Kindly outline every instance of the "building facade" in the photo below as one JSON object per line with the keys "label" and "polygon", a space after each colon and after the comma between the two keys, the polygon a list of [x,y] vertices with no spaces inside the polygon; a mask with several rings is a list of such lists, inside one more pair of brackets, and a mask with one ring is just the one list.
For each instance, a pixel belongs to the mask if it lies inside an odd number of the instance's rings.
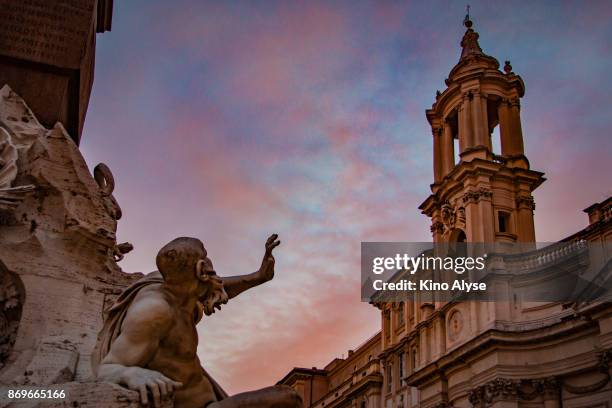
{"label": "building facade", "polygon": [[[589,226],[548,248],[537,249],[533,215],[535,204],[532,193],[544,180],[544,174],[531,168],[524,151],[520,112],[520,100],[525,92],[524,82],[507,61],[501,71],[498,61],[481,50],[471,20],[466,17],[461,56],[446,80],[447,89],[436,94],[434,105],[425,112],[432,129],[434,178],[431,195],[418,208],[431,219],[433,243],[477,242],[496,243],[526,243],[527,250],[520,254],[498,256],[499,275],[507,293],[515,293],[507,301],[487,302],[478,301],[408,300],[404,302],[374,304],[381,311],[381,331],[345,359],[337,359],[321,370],[294,369],[279,383],[291,385],[303,395],[306,407],[432,408],[463,407],[527,408],[612,407],[612,305],[596,293],[589,301],[534,302],[516,295],[518,285],[533,284],[534,276],[538,276],[540,286],[579,265],[590,245],[599,244],[608,260],[612,231],[612,198],[588,207]],[[370,370],[361,392],[352,391],[361,383],[363,370]],[[501,152],[494,152],[492,137],[499,133]],[[609,283],[609,261],[598,276]]]}
{"label": "building facade", "polygon": [[278,384],[291,385],[302,397],[305,407],[328,408],[379,408],[381,403],[383,379],[379,357],[381,350],[381,332],[377,333],[354,350],[349,350],[347,358],[337,358],[333,360],[322,369],[293,368]]}

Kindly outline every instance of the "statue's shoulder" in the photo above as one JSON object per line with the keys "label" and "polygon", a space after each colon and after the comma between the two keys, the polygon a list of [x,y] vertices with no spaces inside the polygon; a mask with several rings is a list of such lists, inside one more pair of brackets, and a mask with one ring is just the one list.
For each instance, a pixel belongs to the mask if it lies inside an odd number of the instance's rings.
{"label": "statue's shoulder", "polygon": [[173,322],[175,311],[164,292],[161,284],[153,284],[139,291],[129,308],[127,313],[126,320],[139,323],[150,323],[156,325]]}

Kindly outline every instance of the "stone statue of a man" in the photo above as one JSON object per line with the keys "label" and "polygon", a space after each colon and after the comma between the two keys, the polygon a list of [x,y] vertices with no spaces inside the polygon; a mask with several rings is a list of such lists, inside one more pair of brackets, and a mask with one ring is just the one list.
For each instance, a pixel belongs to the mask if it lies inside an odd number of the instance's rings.
{"label": "stone statue of a man", "polygon": [[279,408],[297,408],[303,406],[300,397],[291,388],[276,386],[229,397],[201,366],[196,352],[198,343],[196,326],[203,314],[210,315],[224,303],[248,289],[271,280],[274,275],[274,258],[271,251],[281,243],[276,233],[268,238],[260,269],[254,273],[233,277],[218,277],[201,241],[194,238],[178,238],[170,242],[159,251],[156,261],[159,272],[151,274],[136,282],[123,292],[109,312],[99,338],[98,346],[93,357],[93,364],[98,380],[117,383],[139,392],[142,404],[152,403],[158,407],[162,398],[169,394],[174,394],[175,407],[222,408],[244,407]]}

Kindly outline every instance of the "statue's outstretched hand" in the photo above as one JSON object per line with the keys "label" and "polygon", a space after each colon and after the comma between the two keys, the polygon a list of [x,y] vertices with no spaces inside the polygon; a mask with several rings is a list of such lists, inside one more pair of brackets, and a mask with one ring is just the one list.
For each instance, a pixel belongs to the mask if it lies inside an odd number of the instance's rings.
{"label": "statue's outstretched hand", "polygon": [[267,281],[271,280],[274,276],[274,269],[275,261],[274,257],[272,253],[273,249],[282,243],[278,239],[278,234],[272,234],[267,240],[265,246],[265,252],[259,272],[260,276],[262,280]]}
{"label": "statue's outstretched hand", "polygon": [[157,371],[134,366],[135,367],[129,367],[124,376],[123,382],[127,388],[140,392],[141,403],[146,406],[148,403],[148,391],[150,391],[153,397],[153,403],[155,407],[161,406],[161,399],[173,393],[175,389],[182,387],[183,384],[172,380]]}

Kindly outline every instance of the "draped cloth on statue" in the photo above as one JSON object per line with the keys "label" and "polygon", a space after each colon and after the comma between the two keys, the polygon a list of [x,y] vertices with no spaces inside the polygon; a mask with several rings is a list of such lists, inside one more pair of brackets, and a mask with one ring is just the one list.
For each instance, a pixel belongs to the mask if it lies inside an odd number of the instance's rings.
{"label": "draped cloth on statue", "polygon": [[[92,364],[93,372],[96,373],[100,363],[109,352],[112,344],[119,335],[121,331],[121,327],[130,306],[141,289],[153,284],[163,284],[163,278],[159,272],[154,272],[145,276],[131,285],[122,292],[113,305],[104,316],[104,324],[102,330],[99,332],[96,346],[92,355]],[[202,368],[203,373],[209,380],[214,390],[217,400],[225,399],[229,396],[212,377]],[[202,318],[202,308],[199,307],[194,311],[196,323]]]}

